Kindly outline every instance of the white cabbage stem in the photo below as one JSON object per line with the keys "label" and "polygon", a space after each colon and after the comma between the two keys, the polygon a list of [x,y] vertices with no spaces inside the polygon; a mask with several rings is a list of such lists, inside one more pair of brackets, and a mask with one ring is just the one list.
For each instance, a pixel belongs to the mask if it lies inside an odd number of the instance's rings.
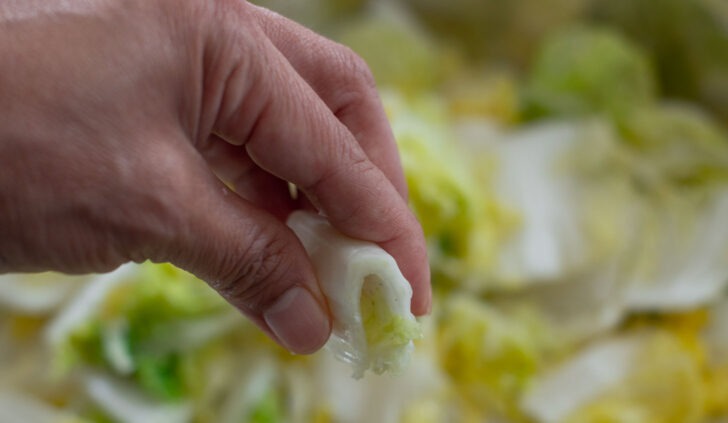
{"label": "white cabbage stem", "polygon": [[135,386],[124,380],[102,373],[88,373],[84,377],[86,391],[90,398],[110,416],[120,423],[186,423],[192,421],[192,405],[186,402],[162,403],[148,397]]}
{"label": "white cabbage stem", "polygon": [[408,361],[413,347],[413,339],[421,336],[419,325],[410,310],[412,291],[411,286],[401,273],[394,259],[385,251],[374,243],[353,239],[342,234],[333,228],[325,218],[308,212],[298,211],[290,216],[288,223],[303,244],[314,266],[322,290],[328,302],[333,318],[333,329],[327,347],[339,358],[353,365],[355,378],[361,377],[368,368],[377,373],[401,370]]}

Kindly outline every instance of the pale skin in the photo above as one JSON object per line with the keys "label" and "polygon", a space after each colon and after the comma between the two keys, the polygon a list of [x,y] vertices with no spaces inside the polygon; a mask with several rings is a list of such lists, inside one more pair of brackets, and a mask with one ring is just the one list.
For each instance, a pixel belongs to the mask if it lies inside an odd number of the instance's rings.
{"label": "pale skin", "polygon": [[[0,0],[0,273],[54,270],[72,273],[107,272],[128,261],[170,262],[199,276],[283,346],[298,354],[319,350],[330,334],[331,320],[311,265],[299,241],[283,222],[296,207],[316,208],[346,235],[378,243],[393,256],[413,288],[412,312],[425,315],[432,303],[423,231],[406,205],[406,189],[395,143],[371,76],[364,62],[349,50],[271,12],[238,0]],[[296,201],[289,196],[288,181],[298,186],[300,195]]]}

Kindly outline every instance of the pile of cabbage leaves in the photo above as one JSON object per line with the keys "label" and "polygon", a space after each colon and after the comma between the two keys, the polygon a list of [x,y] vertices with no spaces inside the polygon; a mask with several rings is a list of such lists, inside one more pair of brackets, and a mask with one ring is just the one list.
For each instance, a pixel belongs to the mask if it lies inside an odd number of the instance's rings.
{"label": "pile of cabbage leaves", "polygon": [[578,0],[500,2],[493,0],[312,1],[304,3],[269,0],[262,2],[352,47],[370,63],[395,134],[410,189],[410,203],[425,229],[433,274],[434,303],[431,315],[422,319],[409,364],[396,373],[352,378],[352,368],[326,350],[311,356],[293,356],[274,344],[201,281],[170,265],[126,265],[111,274],[73,277],[50,273],[0,276],[0,423],[57,422],[183,423],[368,422],[720,423],[728,421],[728,106],[728,7],[719,1],[634,1],[594,2]]}

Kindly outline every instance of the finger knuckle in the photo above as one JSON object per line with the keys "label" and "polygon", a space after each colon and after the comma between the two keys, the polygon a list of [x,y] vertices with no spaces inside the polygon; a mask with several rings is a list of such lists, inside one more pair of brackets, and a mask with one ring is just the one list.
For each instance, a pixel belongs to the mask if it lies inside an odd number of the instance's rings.
{"label": "finger knuckle", "polygon": [[286,257],[286,243],[278,239],[265,235],[257,229],[258,233],[253,235],[253,240],[249,243],[238,257],[231,257],[232,262],[230,275],[224,281],[219,288],[220,293],[233,303],[251,312],[255,313],[261,310],[266,306],[269,299],[275,297],[277,286],[277,281],[286,273],[288,268]]}
{"label": "finger knuckle", "polygon": [[338,53],[338,59],[341,71],[340,73],[344,79],[345,83],[351,87],[361,90],[367,90],[375,88],[375,78],[369,66],[365,60],[350,48],[339,44]]}

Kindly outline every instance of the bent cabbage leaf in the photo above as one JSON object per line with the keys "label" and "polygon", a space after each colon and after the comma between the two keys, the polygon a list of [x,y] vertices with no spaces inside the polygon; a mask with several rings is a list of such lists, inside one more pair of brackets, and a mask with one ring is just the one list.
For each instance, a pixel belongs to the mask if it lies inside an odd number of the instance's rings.
{"label": "bent cabbage leaf", "polygon": [[303,244],[313,264],[322,290],[328,302],[333,318],[332,334],[326,346],[339,358],[353,365],[353,376],[360,379],[368,369],[378,374],[388,371],[398,372],[405,366],[414,347],[413,340],[422,336],[419,324],[410,310],[412,287],[402,275],[394,259],[380,247],[373,243],[350,238],[335,230],[325,218],[309,212],[300,211],[292,213],[287,222]]}

